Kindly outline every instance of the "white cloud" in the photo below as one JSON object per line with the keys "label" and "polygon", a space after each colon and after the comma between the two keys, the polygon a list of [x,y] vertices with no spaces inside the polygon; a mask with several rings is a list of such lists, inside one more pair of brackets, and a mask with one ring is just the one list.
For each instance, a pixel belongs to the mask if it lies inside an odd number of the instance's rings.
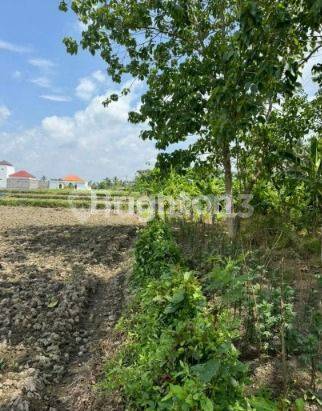
{"label": "white cloud", "polygon": [[5,106],[4,105],[0,105],[0,125],[4,123],[8,118],[11,114],[10,110]]}
{"label": "white cloud", "polygon": [[39,97],[49,100],[62,102],[67,100],[65,96],[57,96],[63,92],[53,86],[53,76],[55,73],[53,69],[57,65],[50,60],[43,58],[33,58],[28,60],[28,63],[34,67],[39,70],[39,77],[35,77],[29,81],[39,87],[51,90],[52,94],[41,96]]}
{"label": "white cloud", "polygon": [[103,72],[99,70],[94,72],[89,76],[80,79],[79,82],[78,86],[76,88],[76,96],[83,100],[88,101],[95,95],[99,92],[102,85],[106,79],[106,77],[103,73]]}
{"label": "white cloud", "polygon": [[32,83],[42,88],[51,88],[52,86],[51,81],[48,77],[44,76],[36,78],[30,80]]}
{"label": "white cloud", "polygon": [[31,59],[28,61],[32,66],[37,67],[41,69],[49,69],[54,67],[55,65],[53,62],[47,59],[39,58],[33,58],[35,59]]}
{"label": "white cloud", "polygon": [[85,178],[98,180],[107,176],[132,177],[136,170],[146,167],[147,162],[153,162],[156,154],[153,143],[149,141],[145,142],[139,138],[140,126],[130,124],[127,119],[129,111],[133,109],[137,103],[136,94],[131,94],[121,99],[107,108],[103,107],[102,102],[111,91],[106,95],[93,98],[84,110],[78,111],[72,116],[52,116],[44,118],[38,126],[21,132],[11,133],[0,133],[0,151],[2,155],[20,163],[22,167],[39,176],[46,175],[50,177],[60,177],[68,173],[75,173]]}
{"label": "white cloud", "polygon": [[96,92],[97,91],[97,87],[93,80],[89,78],[82,78],[79,83],[76,89],[76,95],[83,100],[90,100]]}
{"label": "white cloud", "polygon": [[102,82],[106,81],[106,77],[102,71],[98,70],[96,71],[92,74],[92,76],[97,82],[104,83]]}
{"label": "white cloud", "polygon": [[42,128],[45,132],[47,136],[60,143],[66,143],[72,141],[74,141],[75,137],[74,132],[74,123],[72,118],[66,117],[50,116],[52,117],[47,117],[42,120]]}
{"label": "white cloud", "polygon": [[48,95],[41,95],[40,97],[43,99],[56,102],[67,102],[71,101],[71,98],[69,96],[61,95],[52,94]]}
{"label": "white cloud", "polygon": [[11,52],[20,53],[27,53],[31,52],[31,49],[27,47],[14,44],[6,41],[0,40],[0,50],[3,50]]}

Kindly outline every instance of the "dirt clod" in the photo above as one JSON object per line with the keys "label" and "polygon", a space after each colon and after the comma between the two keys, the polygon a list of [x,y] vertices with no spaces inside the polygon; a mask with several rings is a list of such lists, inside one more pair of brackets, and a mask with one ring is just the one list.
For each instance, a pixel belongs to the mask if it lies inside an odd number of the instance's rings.
{"label": "dirt clod", "polygon": [[100,376],[104,360],[115,343],[111,330],[119,317],[123,302],[124,279],[129,266],[129,253],[136,231],[135,222],[104,215],[94,215],[84,225],[68,210],[0,207],[0,410],[70,410],[121,409],[118,399],[106,399],[103,406],[98,404],[93,388]]}

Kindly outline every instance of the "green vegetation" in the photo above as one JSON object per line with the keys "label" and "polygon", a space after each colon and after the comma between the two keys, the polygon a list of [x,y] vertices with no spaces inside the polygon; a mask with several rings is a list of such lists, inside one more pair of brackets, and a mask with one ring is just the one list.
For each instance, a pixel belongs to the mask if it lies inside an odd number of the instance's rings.
{"label": "green vegetation", "polygon": [[177,197],[180,193],[184,193],[193,196],[204,194],[212,194],[219,195],[225,192],[223,179],[221,177],[220,173],[209,173],[209,170],[188,168],[181,170],[181,174],[172,168],[166,172],[158,167],[151,170],[143,170],[138,172],[133,183],[133,188],[136,192],[151,194],[164,194],[162,195]]}
{"label": "green vegetation", "polygon": [[[147,86],[137,112],[131,112],[129,118],[132,123],[147,123],[148,128],[141,131],[142,138],[156,141],[157,148],[163,150],[192,136],[197,138],[187,148],[160,155],[161,164],[172,163],[177,166],[199,162],[224,171],[225,193],[232,196],[232,162],[238,162],[241,153],[252,154],[253,150],[263,148],[261,140],[252,139],[255,129],[269,120],[272,108],[294,92],[298,87],[298,80],[305,64],[321,47],[321,0],[266,1],[208,0],[143,1],[137,2],[131,0],[109,1],[107,8],[104,0],[61,0],[60,9],[66,12],[70,7],[86,27],[79,42],[69,37],[63,39],[69,54],[76,54],[80,46],[93,54],[99,54],[106,63],[108,73],[117,84],[129,76],[145,82]],[[118,94],[112,94],[104,104],[109,104],[132,91],[127,86]],[[321,64],[315,64],[314,69],[316,81],[322,81]]]}
{"label": "green vegetation", "polygon": [[[321,406],[317,394],[321,368],[320,359],[321,318],[318,304],[321,299],[322,99],[322,66],[316,58],[322,47],[322,5],[320,0],[265,1],[207,0],[140,1],[124,0],[61,0],[61,11],[72,10],[84,25],[80,41],[67,37],[64,42],[69,53],[75,55],[80,47],[101,56],[113,81],[120,84],[131,77],[145,83],[137,111],[128,113],[133,124],[144,123],[140,137],[155,141],[159,153],[156,165],[152,170],[141,170],[127,189],[154,196],[160,194],[189,202],[188,213],[182,213],[177,205],[171,216],[169,202],[166,210],[158,213],[169,222],[154,221],[142,232],[137,244],[135,267],[131,282],[134,294],[121,326],[126,339],[115,359],[107,366],[105,389],[121,391],[127,409],[220,410],[303,410],[305,406]],[[312,77],[318,90],[314,96],[306,97],[299,82],[309,63],[312,67]],[[252,218],[240,221],[239,211],[244,206],[243,195],[249,195],[254,212]],[[229,214],[225,225],[224,202],[218,211],[206,203],[226,194]],[[107,106],[132,91],[127,87],[105,100]],[[263,369],[265,365],[272,370],[270,378]],[[249,382],[244,364],[249,364]],[[200,204],[191,206],[196,195]],[[112,183],[106,179],[104,188]]]}
{"label": "green vegetation", "polygon": [[90,183],[92,188],[96,190],[103,190],[122,191],[127,191],[131,184],[127,181],[122,180],[117,177],[111,178],[106,177],[106,178],[101,181],[97,182],[92,182]]}
{"label": "green vegetation", "polygon": [[[5,190],[0,190],[0,194],[8,196],[17,197],[25,195],[29,197],[34,197],[38,196],[44,198],[47,196],[51,198],[56,197],[62,198],[70,196],[85,197],[91,198],[92,193],[99,197],[101,196],[103,197],[107,195],[114,196],[127,196],[129,193],[129,191],[107,190],[100,190],[82,191],[54,189],[50,189],[26,190],[17,190],[3,189]],[[131,195],[135,195],[137,193],[131,191]]]}
{"label": "green vegetation", "polygon": [[0,205],[11,206],[29,206],[34,207],[57,208],[69,208],[73,207],[82,208],[90,208],[90,202],[80,200],[71,202],[66,199],[66,200],[53,199],[49,198],[45,199],[41,199],[27,197],[23,198],[14,198],[16,197],[10,198],[0,198]]}
{"label": "green vegetation", "polygon": [[203,410],[222,410],[231,407],[242,410],[242,391],[245,368],[238,360],[238,353],[232,343],[234,331],[230,325],[228,312],[224,310],[218,315],[214,315],[212,307],[208,305],[196,276],[180,266],[179,252],[173,241],[168,226],[156,219],[141,234],[136,247],[136,263],[131,281],[136,293],[126,315],[120,325],[120,329],[127,334],[127,338],[118,356],[107,368],[107,379],[104,387],[111,389],[121,389],[126,402],[131,409],[153,409],[176,410],[194,409]]}
{"label": "green vegetation", "polygon": [[[107,392],[120,391],[128,409],[193,410],[283,410],[292,409],[299,410],[303,400],[299,397],[301,393],[290,379],[292,374],[287,364],[290,357],[302,364],[306,364],[313,393],[316,388],[319,360],[319,342],[322,332],[322,319],[318,311],[321,277],[317,272],[311,279],[316,286],[300,296],[293,278],[289,278],[290,271],[283,265],[275,269],[267,262],[269,251],[264,255],[249,249],[246,255],[244,247],[249,237],[248,230],[243,235],[243,239],[233,245],[223,237],[218,239],[219,231],[215,229],[217,240],[216,248],[221,253],[208,252],[199,262],[192,249],[183,251],[187,243],[186,236],[193,237],[193,242],[200,240],[200,232],[196,236],[194,224],[181,237],[182,230],[187,230],[186,225],[172,227],[157,218],[141,231],[136,245],[134,270],[130,279],[131,299],[123,318],[117,326],[124,336],[123,343],[115,358],[106,364],[106,377],[102,386]],[[246,365],[253,356],[261,358],[281,358],[281,384],[278,398],[273,401],[277,394],[267,391],[264,395],[261,387],[251,393],[247,385],[249,373]],[[295,302],[299,297],[304,307],[308,303],[309,309],[302,312],[303,306],[296,311]],[[191,270],[191,256],[197,269]],[[174,228],[179,244],[171,233]],[[276,239],[272,236],[266,240],[271,242]],[[207,248],[199,242],[196,247]]]}
{"label": "green vegetation", "polygon": [[[31,190],[27,191],[21,190],[4,190],[0,192],[0,205],[15,206],[47,207],[50,208],[70,208],[74,207],[79,208],[88,208],[93,207],[96,202],[96,209],[106,209],[119,207],[123,210],[127,210],[129,201],[128,199],[129,193],[125,191],[115,191],[111,190],[107,191],[103,190],[97,190],[82,192],[78,192],[74,190]],[[135,198],[139,196],[139,193],[133,192],[130,196]]]}

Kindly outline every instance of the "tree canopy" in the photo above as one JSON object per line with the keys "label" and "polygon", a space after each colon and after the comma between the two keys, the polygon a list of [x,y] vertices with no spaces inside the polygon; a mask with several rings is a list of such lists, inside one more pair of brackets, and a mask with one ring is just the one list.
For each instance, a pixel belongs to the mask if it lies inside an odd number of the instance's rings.
{"label": "tree canopy", "polygon": [[[74,0],[69,2],[65,0],[60,3],[61,10],[66,11],[71,7],[85,27],[80,44],[71,38],[65,38],[66,49],[72,54],[77,53],[79,45],[94,54],[99,53],[107,65],[107,71],[115,82],[120,83],[129,76],[145,82],[146,90],[142,96],[139,111],[130,113],[129,118],[132,123],[147,123],[148,127],[142,131],[142,138],[155,140],[157,149],[165,150],[172,144],[187,140],[190,135],[198,137],[188,149],[162,156],[163,160],[185,163],[201,158],[209,164],[221,165],[225,172],[226,194],[232,194],[232,146],[241,143],[245,134],[254,124],[265,123],[271,112],[274,103],[279,103],[282,97],[291,94],[299,85],[298,80],[304,65],[321,46],[321,26],[322,4],[320,0],[266,1],[212,0]],[[321,64],[314,67],[315,78],[321,81]],[[117,100],[120,96],[113,94],[105,103]],[[127,88],[121,94],[131,91]]]}

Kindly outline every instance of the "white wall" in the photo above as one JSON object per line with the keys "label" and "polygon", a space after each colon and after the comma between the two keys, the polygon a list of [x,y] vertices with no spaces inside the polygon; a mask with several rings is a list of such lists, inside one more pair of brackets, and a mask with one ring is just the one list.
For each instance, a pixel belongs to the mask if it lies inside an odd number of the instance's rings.
{"label": "white wall", "polygon": [[89,189],[88,184],[87,182],[83,183],[75,183],[77,186],[77,190],[87,190]]}
{"label": "white wall", "polygon": [[49,188],[49,181],[47,180],[40,179],[42,180],[38,180],[38,189],[40,189],[45,190]]}
{"label": "white wall", "polygon": [[75,182],[70,183],[70,182],[59,180],[50,180],[49,184],[49,188],[52,189],[60,189],[58,188],[72,189],[76,187],[77,190],[88,190],[89,188],[88,184],[87,182],[83,183]]}
{"label": "white wall", "polygon": [[62,182],[58,180],[54,179],[51,179],[49,182],[49,188],[52,189],[57,189],[61,188],[58,186],[63,183]]}
{"label": "white wall", "polygon": [[19,178],[12,177],[7,179],[7,188],[10,189],[24,190],[37,189],[38,187],[38,183],[37,179]]}
{"label": "white wall", "polygon": [[7,179],[9,176],[9,175],[14,173],[15,172],[15,168],[12,166],[0,165],[0,188],[7,188]]}
{"label": "white wall", "polygon": [[[49,182],[49,188],[52,189],[57,189],[61,188],[60,185],[64,188],[68,189],[70,183],[66,181],[51,179]],[[72,183],[72,185],[71,189],[74,188],[75,184],[77,186],[77,190],[89,190],[88,182],[81,183],[75,182]]]}

